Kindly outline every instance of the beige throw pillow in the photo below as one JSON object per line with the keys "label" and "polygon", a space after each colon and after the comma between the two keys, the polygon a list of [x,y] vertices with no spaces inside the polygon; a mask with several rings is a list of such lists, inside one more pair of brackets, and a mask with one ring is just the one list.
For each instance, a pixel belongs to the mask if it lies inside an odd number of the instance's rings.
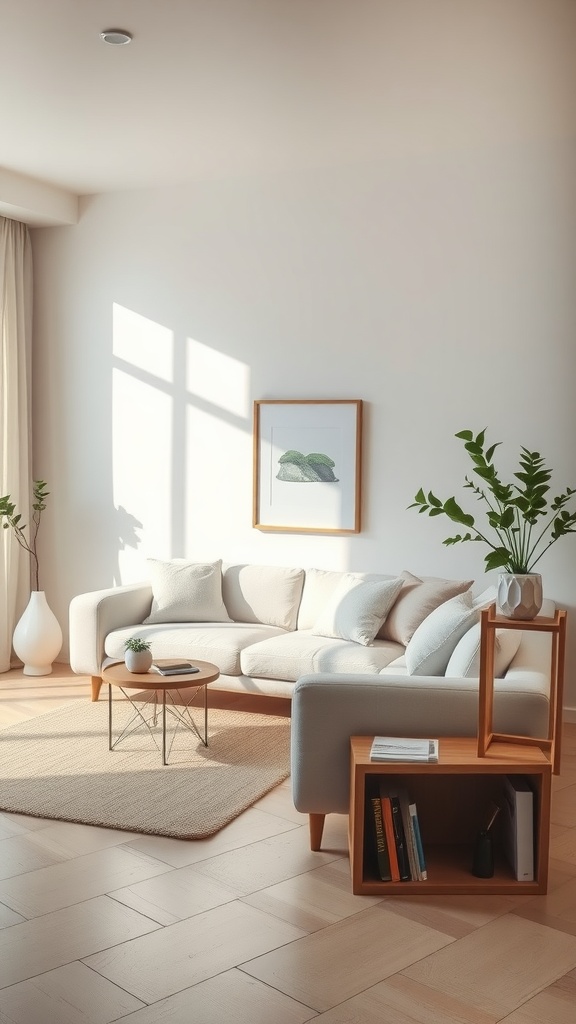
{"label": "beige throw pillow", "polygon": [[401,589],[403,581],[399,578],[382,581],[364,581],[352,574],[345,574],[310,632],[316,635],[353,641],[367,646],[372,643],[385,617]]}
{"label": "beige throw pillow", "polygon": [[400,577],[404,582],[399,595],[388,615],[378,635],[379,639],[390,640],[407,646],[417,628],[432,611],[448,600],[468,590],[474,581],[460,581],[440,579],[421,579],[404,570]]}
{"label": "beige throw pillow", "polygon": [[155,624],[169,622],[231,622],[222,598],[222,581],[221,560],[210,563],[192,563],[179,559],[164,561],[151,558],[147,560],[153,595],[151,611],[143,624]]}

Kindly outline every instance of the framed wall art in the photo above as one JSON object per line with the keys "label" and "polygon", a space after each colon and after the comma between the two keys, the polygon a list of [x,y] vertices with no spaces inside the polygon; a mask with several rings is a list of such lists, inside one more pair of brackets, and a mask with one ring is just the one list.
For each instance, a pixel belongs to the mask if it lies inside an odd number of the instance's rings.
{"label": "framed wall art", "polygon": [[254,404],[254,462],[253,527],[265,531],[317,532],[337,534],[360,533],[362,412],[362,400],[257,400]]}

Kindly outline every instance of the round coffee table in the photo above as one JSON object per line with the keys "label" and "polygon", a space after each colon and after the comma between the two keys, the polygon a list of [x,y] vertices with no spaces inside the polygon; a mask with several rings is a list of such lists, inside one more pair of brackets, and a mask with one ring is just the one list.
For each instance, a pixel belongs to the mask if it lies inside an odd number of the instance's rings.
{"label": "round coffee table", "polygon": [[[157,742],[151,727],[157,725],[158,707],[158,695],[162,694],[162,765],[166,764],[179,724],[194,733],[204,745],[208,747],[208,731],[207,684],[219,678],[219,669],[212,663],[194,660],[193,665],[198,668],[199,672],[163,676],[151,670],[146,673],[131,673],[122,662],[110,665],[102,670],[102,680],[108,683],[108,697],[109,709],[108,720],[109,750],[112,751],[121,740],[141,726],[146,726],[157,747]],[[134,711],[133,716],[116,739],[112,740],[112,686],[118,687],[130,703]],[[192,717],[190,707],[201,690],[204,696],[204,736],[201,735]],[[166,748],[166,722],[168,712],[176,721],[168,754]],[[151,691],[149,696],[140,707],[125,690]],[[166,696],[168,691],[177,691],[181,704],[167,703]],[[179,663],[183,659],[160,659],[160,663],[166,666]],[[194,689],[192,696],[187,701],[182,697],[181,690]]]}

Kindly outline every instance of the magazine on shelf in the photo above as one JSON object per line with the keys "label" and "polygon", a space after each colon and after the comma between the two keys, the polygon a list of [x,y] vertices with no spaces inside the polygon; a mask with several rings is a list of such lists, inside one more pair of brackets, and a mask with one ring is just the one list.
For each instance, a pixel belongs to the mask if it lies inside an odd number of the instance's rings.
{"label": "magazine on shelf", "polygon": [[373,740],[370,752],[370,761],[401,761],[431,763],[438,763],[438,739],[430,739],[402,738],[376,736]]}

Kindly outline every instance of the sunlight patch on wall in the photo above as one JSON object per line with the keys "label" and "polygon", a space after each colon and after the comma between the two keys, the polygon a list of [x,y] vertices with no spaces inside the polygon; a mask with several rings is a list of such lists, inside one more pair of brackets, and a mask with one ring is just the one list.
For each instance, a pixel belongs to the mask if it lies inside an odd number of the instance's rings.
{"label": "sunlight patch on wall", "polygon": [[166,394],[117,368],[113,373],[113,492],[115,505],[123,507],[142,524],[143,550],[135,551],[129,547],[120,552],[120,564],[123,579],[127,579],[130,566],[139,566],[138,578],[142,578],[142,558],[148,554],[170,557],[172,494],[171,496],[172,399]]}
{"label": "sunlight patch on wall", "polygon": [[178,336],[172,330],[116,303],[113,310],[113,498],[115,506],[135,528],[138,543],[124,543],[118,538],[118,564],[123,583],[147,577],[146,557],[168,558],[179,557],[204,558],[221,557],[222,538],[234,524],[233,507],[241,509],[241,529],[251,528],[252,445],[250,379],[247,365],[194,339]]}
{"label": "sunlight patch on wall", "polygon": [[247,418],[250,414],[250,384],[249,367],[244,363],[196,340],[189,338],[187,342],[187,389],[190,394],[238,416]]}
{"label": "sunlight patch on wall", "polygon": [[166,381],[173,381],[174,337],[172,330],[117,303],[113,303],[113,354],[118,359],[122,359],[133,366]]}
{"label": "sunlight patch on wall", "polygon": [[121,578],[125,582],[143,578],[144,559],[148,554],[169,558],[172,539],[172,485],[173,403],[172,384],[174,356],[174,336],[171,330],[127,308],[113,304],[113,348],[114,364],[112,383],[113,399],[113,503],[141,525],[137,546],[119,544],[118,558]]}
{"label": "sunlight patch on wall", "polygon": [[185,549],[200,558],[202,550],[208,553],[202,557],[222,557],[222,552],[233,533],[251,528],[252,502],[252,435],[246,429],[228,422],[221,415],[208,413],[189,402],[186,419],[186,447],[189,454],[188,470],[184,494],[186,512],[185,533]]}

